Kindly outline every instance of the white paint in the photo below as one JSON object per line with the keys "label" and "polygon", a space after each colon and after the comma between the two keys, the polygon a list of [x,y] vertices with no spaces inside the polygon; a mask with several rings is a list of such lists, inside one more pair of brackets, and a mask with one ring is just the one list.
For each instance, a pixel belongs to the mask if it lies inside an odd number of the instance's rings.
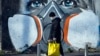
{"label": "white paint", "polygon": [[[15,15],[14,16],[9,18],[8,22],[9,32],[11,40],[14,46],[17,51],[23,51],[29,47],[33,44],[35,43],[33,42],[35,42],[37,38],[37,33],[38,35],[36,24],[33,18],[29,16],[17,14]],[[28,47],[24,47],[27,43]],[[23,49],[20,49],[21,48]]]}
{"label": "white paint", "polygon": [[91,47],[96,48],[99,41],[99,27],[98,29],[99,25],[99,20],[97,16],[90,10],[84,10],[82,9],[83,12],[82,12],[78,15],[74,17],[70,20],[68,34],[68,39],[70,43],[73,47],[81,48],[85,48],[86,43],[91,43]]}

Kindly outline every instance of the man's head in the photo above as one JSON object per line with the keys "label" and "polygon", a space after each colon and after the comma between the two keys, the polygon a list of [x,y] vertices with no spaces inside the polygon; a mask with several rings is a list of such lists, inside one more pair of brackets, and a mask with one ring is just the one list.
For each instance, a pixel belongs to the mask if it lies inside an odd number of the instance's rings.
{"label": "man's head", "polygon": [[49,15],[49,17],[55,17],[56,16],[54,12],[51,12]]}

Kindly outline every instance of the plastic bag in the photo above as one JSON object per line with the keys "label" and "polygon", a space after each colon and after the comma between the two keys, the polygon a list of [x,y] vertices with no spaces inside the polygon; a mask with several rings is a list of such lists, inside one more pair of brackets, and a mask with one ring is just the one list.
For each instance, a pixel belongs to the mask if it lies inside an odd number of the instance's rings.
{"label": "plastic bag", "polygon": [[60,50],[59,52],[60,46],[60,44],[55,42],[49,42],[48,45],[48,56],[60,56]]}

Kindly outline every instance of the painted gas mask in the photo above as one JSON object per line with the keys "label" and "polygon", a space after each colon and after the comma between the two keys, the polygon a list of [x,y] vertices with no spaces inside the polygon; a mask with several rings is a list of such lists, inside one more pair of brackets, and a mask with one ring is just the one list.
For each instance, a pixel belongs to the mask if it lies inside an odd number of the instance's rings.
{"label": "painted gas mask", "polygon": [[[64,1],[59,1],[61,2],[54,1],[50,1],[46,3],[42,3],[38,1],[35,1],[27,2],[28,4],[24,3],[26,4],[26,7],[24,7],[22,6],[21,11],[20,9],[21,14],[26,14],[24,15],[14,15],[13,17],[9,18],[8,24],[10,36],[13,44],[16,50],[19,51],[23,51],[29,47],[32,46],[34,46],[39,43],[40,45],[41,50],[44,50],[42,51],[47,52],[47,48],[48,40],[50,34],[51,24],[52,24],[51,20],[49,16],[50,12],[53,12],[57,15],[55,16],[61,18],[61,22],[60,23],[62,30],[61,29],[62,34],[61,38],[63,49],[65,52],[69,46],[74,47],[79,49],[80,48],[85,48],[83,47],[87,42],[91,43],[91,47],[95,48],[96,46],[97,48],[97,44],[99,40],[97,39],[99,39],[98,30],[98,20],[93,19],[96,18],[97,18],[95,14],[90,10],[87,10],[81,9],[78,7],[76,7],[77,5],[75,1],[71,0],[66,0]],[[95,36],[91,38],[92,37],[89,35]],[[91,19],[88,18],[92,17],[91,18]],[[17,40],[19,41],[14,41]],[[93,22],[94,20],[94,24]],[[94,33],[91,33],[92,32]],[[95,34],[96,33],[98,34]]]}

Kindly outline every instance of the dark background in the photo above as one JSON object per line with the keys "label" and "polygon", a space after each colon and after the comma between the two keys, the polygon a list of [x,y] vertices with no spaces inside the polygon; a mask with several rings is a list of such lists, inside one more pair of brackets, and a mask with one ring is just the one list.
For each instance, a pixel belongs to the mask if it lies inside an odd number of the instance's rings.
{"label": "dark background", "polygon": [[8,17],[11,17],[18,12],[19,6],[19,0],[2,0],[1,4],[2,2],[1,6],[2,4],[2,18],[1,16],[2,20],[2,49],[5,50],[14,50],[14,48],[11,42],[8,31]]}

